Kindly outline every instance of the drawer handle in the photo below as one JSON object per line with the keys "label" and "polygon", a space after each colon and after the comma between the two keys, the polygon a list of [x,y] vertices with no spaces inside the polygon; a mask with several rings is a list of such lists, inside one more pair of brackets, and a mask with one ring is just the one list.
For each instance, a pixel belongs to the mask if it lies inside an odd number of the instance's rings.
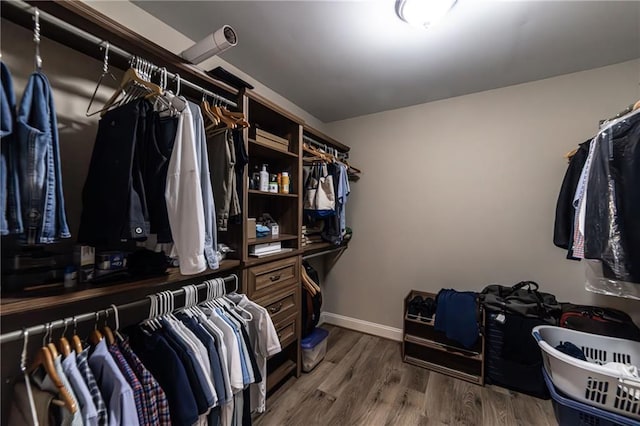
{"label": "drawer handle", "polygon": [[270,276],[271,283],[272,282],[278,281],[281,277],[281,275],[274,275]]}
{"label": "drawer handle", "polygon": [[269,307],[269,312],[272,314],[274,314],[278,312],[282,309],[283,305],[283,303],[281,302],[276,306]]}

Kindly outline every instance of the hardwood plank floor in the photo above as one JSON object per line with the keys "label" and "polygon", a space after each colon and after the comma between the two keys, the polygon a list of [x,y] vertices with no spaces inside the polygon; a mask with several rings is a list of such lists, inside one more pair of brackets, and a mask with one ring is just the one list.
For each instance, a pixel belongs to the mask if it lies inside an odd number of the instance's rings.
{"label": "hardwood plank floor", "polygon": [[304,374],[298,379],[292,378],[267,400],[267,411],[254,420],[255,426],[306,426],[310,425],[355,426],[466,425],[504,426],[557,426],[550,402],[491,386],[482,387],[402,362],[400,343],[324,324],[323,327],[329,331],[327,356],[310,374]]}

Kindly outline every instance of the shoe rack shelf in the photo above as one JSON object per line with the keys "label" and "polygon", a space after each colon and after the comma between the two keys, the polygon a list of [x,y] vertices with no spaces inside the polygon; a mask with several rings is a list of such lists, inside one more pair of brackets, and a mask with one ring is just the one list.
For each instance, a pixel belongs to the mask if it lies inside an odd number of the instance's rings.
{"label": "shoe rack shelf", "polygon": [[[424,299],[431,298],[435,301],[437,294],[416,290],[412,290],[404,300],[404,324],[402,348],[402,354],[404,362],[415,365],[480,385],[484,385],[484,337],[482,333],[475,346],[471,348],[466,348],[454,341],[447,338],[443,332],[438,331],[434,328],[435,320],[435,313],[430,319],[423,315],[409,315],[410,302],[418,295]],[[485,318],[482,314],[478,318]],[[484,324],[479,328],[484,329]]]}

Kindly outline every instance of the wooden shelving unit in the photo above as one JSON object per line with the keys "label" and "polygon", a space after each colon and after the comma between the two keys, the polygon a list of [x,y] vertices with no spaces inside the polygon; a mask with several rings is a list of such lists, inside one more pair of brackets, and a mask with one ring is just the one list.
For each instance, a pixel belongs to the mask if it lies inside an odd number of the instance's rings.
{"label": "wooden shelving unit", "polygon": [[[434,329],[435,315],[432,319],[415,318],[408,314],[408,304],[416,296],[436,298],[436,294],[414,290],[412,290],[405,299],[404,306],[404,328],[402,349],[403,361],[480,385],[484,385],[484,336],[481,334],[477,342],[473,348],[465,348],[457,342],[449,339],[441,332]],[[483,321],[484,316],[480,313],[479,318]]]}
{"label": "wooden shelving unit", "polygon": [[[243,223],[246,230],[247,218],[257,218],[267,212],[280,226],[280,234],[276,237],[254,238],[248,239],[245,234],[242,250],[245,290],[248,297],[266,308],[273,305],[280,306],[287,301],[289,308],[285,317],[276,311],[269,310],[281,344],[283,351],[268,361],[267,390],[272,389],[291,375],[299,376],[301,371],[300,334],[301,323],[300,310],[300,287],[302,203],[302,181],[301,153],[302,149],[302,120],[253,92],[244,91],[243,96],[243,110],[252,127],[244,133],[250,161],[244,177],[244,189],[248,188],[249,174],[261,169],[265,163],[270,174],[288,172],[290,179],[289,194],[264,192],[253,189],[247,189],[243,207]],[[250,256],[249,249],[252,245],[282,241],[282,247],[291,250],[284,253],[277,253],[259,258]],[[288,146],[284,145],[279,149],[257,141],[255,135],[258,128],[288,141]]]}

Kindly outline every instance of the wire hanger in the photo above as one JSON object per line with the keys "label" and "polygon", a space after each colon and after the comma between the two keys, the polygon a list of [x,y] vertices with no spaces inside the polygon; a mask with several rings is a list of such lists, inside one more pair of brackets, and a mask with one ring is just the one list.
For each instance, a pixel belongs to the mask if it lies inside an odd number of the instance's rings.
{"label": "wire hanger", "polygon": [[101,44],[101,46],[104,50],[103,65],[103,69],[91,98],[85,114],[87,118],[88,117],[101,113],[104,109],[101,109],[91,113],[89,111],[93,102],[94,102],[98,90],[102,83],[103,78],[106,76],[110,76],[113,81],[117,81],[116,77],[109,71],[109,56],[110,42],[105,42],[103,48]]}
{"label": "wire hanger", "polygon": [[[124,74],[119,87],[105,104],[101,114],[102,115],[113,106],[124,104],[133,99],[143,96],[148,99],[163,95],[163,91],[159,86],[145,79],[144,76],[148,74],[149,63],[137,57],[135,58],[136,68],[129,68]],[[124,94],[120,101],[117,100]]]}
{"label": "wire hanger", "polygon": [[119,331],[120,326],[119,315],[119,311],[116,305],[112,304],[109,306],[113,309],[114,313],[115,329],[113,330],[115,335],[121,340],[125,340],[122,336]]}
{"label": "wire hanger", "polygon": [[34,9],[33,21],[34,19],[34,36],[33,40],[35,43],[35,71],[39,73],[42,67],[42,59],[40,53],[40,46],[41,36],[40,29],[41,31],[40,24],[40,14],[39,10],[36,6]]}
{"label": "wire hanger", "polygon": [[24,378],[25,386],[26,387],[32,421],[35,426],[39,426],[32,389],[31,388],[31,382],[28,376],[26,362],[27,358],[28,340],[28,336],[29,334],[27,329],[23,327],[23,346],[20,359],[20,370],[23,374]]}
{"label": "wire hanger", "polygon": [[157,294],[152,295],[146,296],[150,299],[149,314],[147,320],[143,324],[153,331],[157,330],[159,328],[159,324],[157,321],[159,306],[158,307],[159,302],[159,298]]}

